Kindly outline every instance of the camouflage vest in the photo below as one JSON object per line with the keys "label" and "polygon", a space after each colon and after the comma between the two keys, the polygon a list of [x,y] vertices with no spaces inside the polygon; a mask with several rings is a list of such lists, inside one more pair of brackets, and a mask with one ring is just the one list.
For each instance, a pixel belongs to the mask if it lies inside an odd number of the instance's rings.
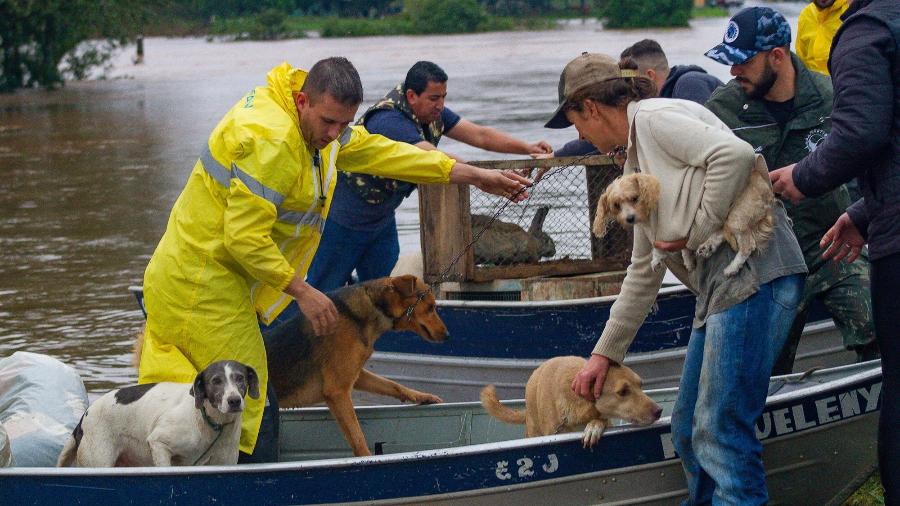
{"label": "camouflage vest", "polygon": [[[405,197],[412,193],[416,186],[412,183],[373,175],[339,172],[339,180],[345,183],[365,201],[370,204],[379,205],[400,192]],[[411,109],[402,90],[403,86],[399,84],[384,97],[365,112],[361,118],[357,121],[357,125],[363,125],[375,112],[385,110],[395,110],[400,112],[414,124],[422,137],[433,145],[437,146],[442,136],[444,128],[443,122],[440,117],[435,121],[424,126],[417,119]]]}

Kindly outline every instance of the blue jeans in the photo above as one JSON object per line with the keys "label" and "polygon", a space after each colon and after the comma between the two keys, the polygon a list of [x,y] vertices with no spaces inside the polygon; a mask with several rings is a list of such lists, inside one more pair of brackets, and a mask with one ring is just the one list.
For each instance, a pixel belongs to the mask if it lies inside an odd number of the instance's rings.
{"label": "blue jeans", "polygon": [[682,460],[688,484],[689,504],[734,504],[747,505],[766,504],[768,497],[762,460],[762,446],[756,435],[756,423],[764,408],[772,367],[786,339],[803,292],[804,275],[791,275],[778,278],[761,286],[754,295],[722,312],[709,316],[704,327],[694,329],[690,338],[678,395],[672,417],[672,434],[674,446]]}
{"label": "blue jeans", "polygon": [[352,271],[356,270],[360,282],[389,275],[396,263],[399,255],[399,244],[395,219],[391,218],[381,229],[372,231],[350,229],[340,225],[332,220],[327,220],[319,247],[308,270],[306,281],[318,290],[325,292],[336,289],[350,282]]}

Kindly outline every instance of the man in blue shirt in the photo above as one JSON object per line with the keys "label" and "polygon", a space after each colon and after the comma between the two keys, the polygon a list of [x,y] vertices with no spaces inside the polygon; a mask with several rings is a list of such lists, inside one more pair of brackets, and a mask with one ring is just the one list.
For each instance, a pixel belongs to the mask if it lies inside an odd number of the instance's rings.
{"label": "man in blue shirt", "polygon": [[[307,275],[307,282],[322,292],[332,290],[347,284],[355,268],[360,282],[389,275],[399,256],[399,244],[394,212],[399,205],[416,187],[411,183],[361,174],[351,174],[340,172],[320,244]],[[394,140],[413,144],[425,150],[435,150],[443,135],[479,148],[502,153],[531,154],[553,152],[547,142],[527,143],[492,128],[481,126],[461,118],[444,105],[448,76],[437,64],[421,60],[410,68],[404,81],[368,110],[358,122],[371,133],[377,133]],[[458,161],[462,161],[459,156],[447,153]]]}

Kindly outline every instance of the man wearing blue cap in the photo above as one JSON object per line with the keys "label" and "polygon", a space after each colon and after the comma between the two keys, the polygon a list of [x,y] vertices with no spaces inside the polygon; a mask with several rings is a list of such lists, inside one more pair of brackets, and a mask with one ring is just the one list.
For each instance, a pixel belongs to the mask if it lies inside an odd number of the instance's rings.
{"label": "man wearing blue cap", "polygon": [[[763,155],[770,169],[797,162],[815,150],[831,131],[832,86],[829,77],[810,71],[790,49],[791,29],[782,14],[768,7],[753,7],[741,10],[730,20],[723,42],[707,52],[707,56],[730,67],[734,79],[714,93],[705,105],[738,135]],[[806,310],[814,298],[825,304],[842,334],[845,347],[856,352],[858,361],[869,360],[877,357],[869,281],[869,264],[865,259],[853,264],[835,264],[822,258],[819,247],[820,238],[851,203],[847,189],[843,185],[815,199],[809,199],[797,205],[785,202],[786,210],[793,223],[793,230],[803,251],[809,272],[800,309],[787,341],[774,369],[775,374],[791,373],[797,347],[806,319]]]}

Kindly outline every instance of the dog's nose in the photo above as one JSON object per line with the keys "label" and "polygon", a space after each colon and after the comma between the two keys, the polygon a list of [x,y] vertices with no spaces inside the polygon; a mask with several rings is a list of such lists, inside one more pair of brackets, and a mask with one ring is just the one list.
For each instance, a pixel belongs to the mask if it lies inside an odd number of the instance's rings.
{"label": "dog's nose", "polygon": [[230,396],[227,401],[230,410],[235,410],[241,408],[242,400],[240,397],[236,396]]}
{"label": "dog's nose", "polygon": [[633,224],[635,221],[635,217],[634,215],[630,215],[626,217],[626,221],[630,224]]}
{"label": "dog's nose", "polygon": [[662,412],[662,408],[660,406],[656,406],[653,411],[653,416],[654,420],[658,420],[661,416]]}

